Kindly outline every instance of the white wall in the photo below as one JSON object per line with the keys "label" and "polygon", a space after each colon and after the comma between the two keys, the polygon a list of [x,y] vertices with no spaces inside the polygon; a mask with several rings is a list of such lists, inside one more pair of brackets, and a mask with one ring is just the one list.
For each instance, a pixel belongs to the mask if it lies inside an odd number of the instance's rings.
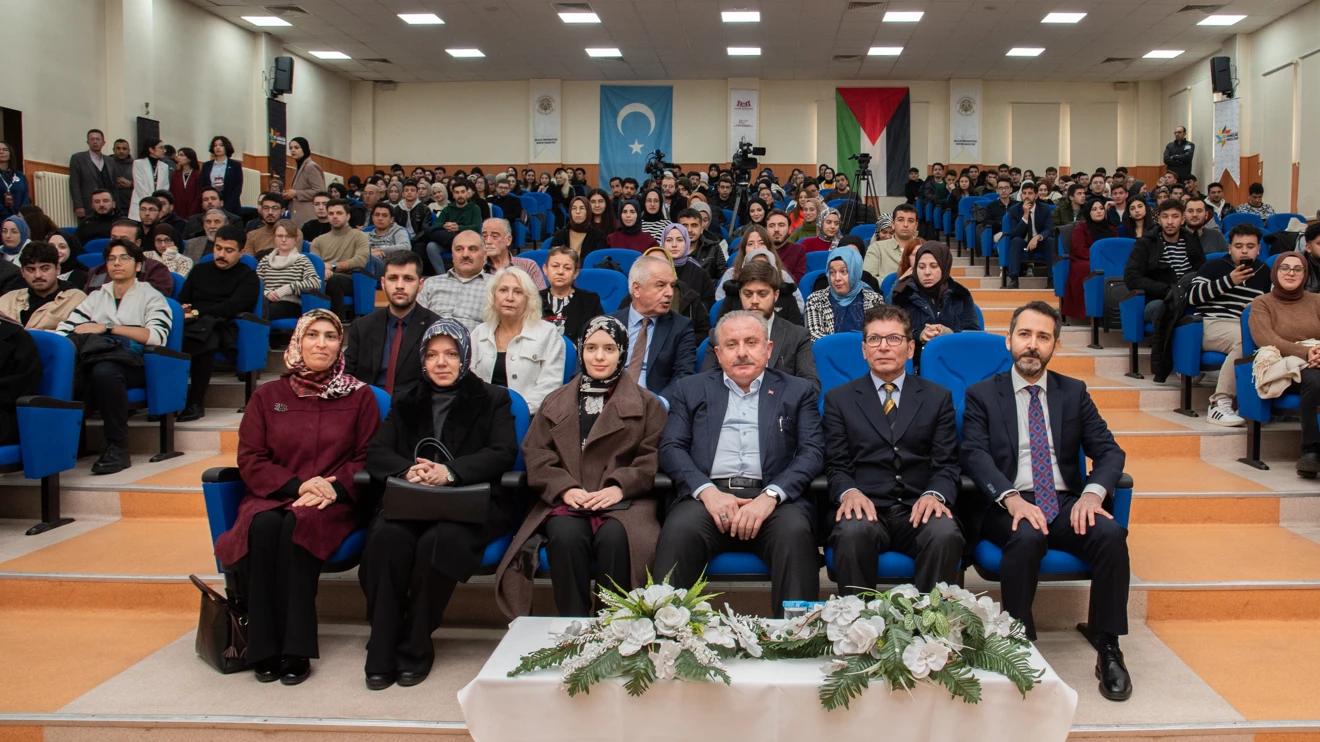
{"label": "white wall", "polygon": [[[282,98],[286,103],[288,136],[305,136],[314,153],[346,162],[352,162],[352,129],[350,122],[353,82],[301,57],[295,57],[294,92]],[[256,148],[248,151],[265,154],[268,146],[264,141],[255,143]],[[265,102],[258,102],[260,113],[263,120],[265,116]],[[289,50],[283,50],[285,55],[293,55]]]}

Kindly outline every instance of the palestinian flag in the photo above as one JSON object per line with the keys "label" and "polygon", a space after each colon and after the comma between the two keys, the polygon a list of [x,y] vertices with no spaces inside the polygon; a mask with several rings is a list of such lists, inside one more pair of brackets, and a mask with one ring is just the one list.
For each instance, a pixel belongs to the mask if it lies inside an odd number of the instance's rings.
{"label": "palestinian flag", "polygon": [[910,162],[911,136],[909,88],[836,88],[837,172],[847,174],[851,180],[857,164],[850,157],[863,153],[872,154],[871,167],[878,196],[903,196]]}

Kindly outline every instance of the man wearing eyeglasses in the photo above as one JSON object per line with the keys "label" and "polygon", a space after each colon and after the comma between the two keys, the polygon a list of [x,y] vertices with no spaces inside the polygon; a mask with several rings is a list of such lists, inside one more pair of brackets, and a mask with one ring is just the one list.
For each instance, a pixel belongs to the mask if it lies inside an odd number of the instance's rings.
{"label": "man wearing eyeglasses", "polygon": [[925,592],[940,582],[955,583],[965,540],[952,512],[959,484],[958,443],[955,412],[950,391],[905,370],[915,348],[909,315],[899,307],[880,305],[865,312],[862,352],[871,370],[865,376],[826,392],[824,403],[825,449],[830,501],[838,507],[829,543],[833,549],[837,580],[843,593],[873,589],[878,580],[878,556],[885,551],[901,552],[916,560],[914,585]]}

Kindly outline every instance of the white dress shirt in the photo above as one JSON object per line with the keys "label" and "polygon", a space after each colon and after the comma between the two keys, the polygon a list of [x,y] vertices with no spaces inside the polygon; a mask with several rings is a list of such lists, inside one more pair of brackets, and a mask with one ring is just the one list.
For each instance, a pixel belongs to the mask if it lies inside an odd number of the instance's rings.
{"label": "white dress shirt", "polygon": [[[1021,491],[1034,489],[1032,470],[1029,421],[1031,396],[1027,389],[1031,384],[1014,368],[1010,371],[1017,411],[1018,441],[1018,461],[1017,474],[1013,484],[1014,489],[1001,494],[999,502],[1013,491],[1020,495]],[[1034,385],[1039,388],[1038,397],[1042,410],[1049,445],[1055,490],[1059,493],[1069,490],[1061,475],[1050,421],[1047,397],[1048,375],[1047,370]],[[1107,493],[1104,487],[1096,483],[1086,484],[1083,493],[1095,493],[1103,499]]]}
{"label": "white dress shirt", "polygon": [[[745,392],[726,374],[722,375],[728,392],[728,403],[721,427],[710,474],[712,479],[726,479],[740,477],[752,479],[763,479],[759,446],[759,394],[764,378],[764,370],[749,386],[749,390]],[[779,503],[785,498],[782,489],[775,485],[768,485],[762,490],[777,493]],[[692,496],[698,499],[702,491],[715,486],[711,481],[696,488]]]}

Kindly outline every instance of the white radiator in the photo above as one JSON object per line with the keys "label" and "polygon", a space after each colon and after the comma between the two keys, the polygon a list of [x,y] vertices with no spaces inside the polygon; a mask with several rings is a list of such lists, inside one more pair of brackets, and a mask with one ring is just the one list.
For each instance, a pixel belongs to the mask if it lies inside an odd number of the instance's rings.
{"label": "white radiator", "polygon": [[42,208],[45,214],[54,221],[56,225],[67,227],[77,227],[77,222],[69,189],[70,179],[69,175],[46,171],[34,173],[32,180],[32,197],[34,204]]}
{"label": "white radiator", "polygon": [[243,172],[244,181],[241,199],[241,205],[245,206],[258,207],[258,203],[259,197],[262,192],[262,184],[261,173],[255,169],[244,167]]}

